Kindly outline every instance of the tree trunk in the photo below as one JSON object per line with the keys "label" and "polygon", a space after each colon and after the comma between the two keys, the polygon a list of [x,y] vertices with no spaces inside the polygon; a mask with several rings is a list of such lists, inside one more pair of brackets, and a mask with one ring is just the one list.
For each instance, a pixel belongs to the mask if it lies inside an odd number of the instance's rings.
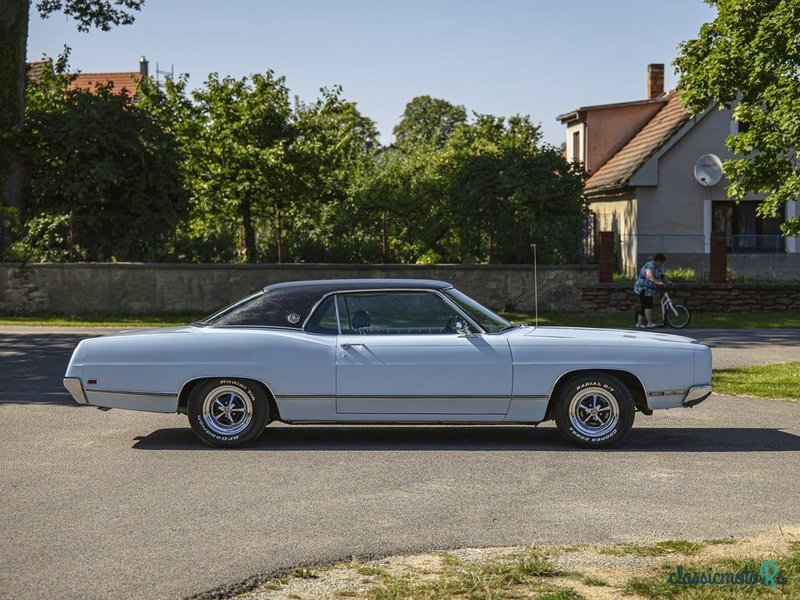
{"label": "tree trunk", "polygon": [[251,206],[249,201],[242,204],[242,223],[244,230],[245,262],[251,263],[255,261],[256,244],[255,231],[252,221]]}
{"label": "tree trunk", "polygon": [[388,254],[388,250],[387,217],[387,211],[383,211],[382,216],[382,262],[387,264]]}
{"label": "tree trunk", "polygon": [[282,217],[280,209],[276,209],[277,223],[277,263],[281,264],[283,260],[282,237]]}
{"label": "tree trunk", "polygon": [[[0,135],[9,135],[16,129],[21,130],[24,123],[26,66],[26,50],[29,14],[29,0],[0,0]],[[14,209],[17,219],[24,218],[25,203],[23,194],[24,166],[17,144],[4,140],[0,147],[0,177],[3,206]]]}

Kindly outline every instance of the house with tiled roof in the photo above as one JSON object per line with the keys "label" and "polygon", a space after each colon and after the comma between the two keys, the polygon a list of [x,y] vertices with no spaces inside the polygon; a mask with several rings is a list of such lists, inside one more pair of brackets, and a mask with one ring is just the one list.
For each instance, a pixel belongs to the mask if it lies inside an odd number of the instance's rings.
{"label": "house with tiled roof", "polygon": [[[146,58],[141,57],[139,63],[139,71],[91,73],[81,72],[75,73],[69,85],[69,89],[79,89],[92,92],[98,86],[110,86],[114,93],[119,94],[125,92],[132,98],[136,97],[141,81],[148,76],[149,63]],[[31,81],[38,81],[41,77],[43,70],[53,68],[51,59],[28,62],[28,76]]]}
{"label": "house with tiled roof", "polygon": [[742,274],[759,270],[764,262],[791,270],[800,267],[797,239],[780,237],[780,222],[797,214],[797,202],[788,202],[777,218],[757,218],[756,209],[760,196],[750,196],[738,205],[727,199],[727,182],[724,177],[714,186],[695,178],[695,167],[703,156],[713,154],[723,160],[733,157],[725,145],[726,136],[737,132],[739,126],[730,112],[713,106],[691,119],[680,104],[680,91],[664,91],[664,64],[650,64],[648,68],[645,100],[586,106],[563,114],[557,118],[566,126],[566,153],[569,159],[581,162],[589,174],[585,187],[585,193],[599,229],[615,233],[617,271],[631,275],[650,256],[657,252],[666,253],[669,267],[691,267],[701,274],[707,273],[711,233],[717,231],[725,232],[734,266]]}
{"label": "house with tiled roof", "polygon": [[92,73],[88,73],[78,72],[70,83],[70,89],[80,89],[91,91],[95,89],[98,85],[103,86],[110,86],[113,91],[118,94],[125,92],[132,98],[136,97],[139,85],[142,80],[148,76],[149,63],[145,57],[141,57],[139,61],[139,71]]}

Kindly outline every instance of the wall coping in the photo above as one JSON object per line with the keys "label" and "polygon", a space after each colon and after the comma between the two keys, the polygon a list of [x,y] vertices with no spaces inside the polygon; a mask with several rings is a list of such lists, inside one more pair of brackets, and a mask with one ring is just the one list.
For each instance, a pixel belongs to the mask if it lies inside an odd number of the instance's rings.
{"label": "wall coping", "polygon": [[[750,290],[779,289],[800,290],[800,282],[796,283],[774,283],[766,281],[762,283],[719,283],[697,282],[678,282],[672,289],[679,291],[682,289],[701,290]],[[589,290],[593,289],[604,290],[633,290],[633,282],[629,283],[601,283],[584,285],[582,289]]]}
{"label": "wall coping", "polygon": [[[270,269],[274,270],[317,269],[341,269],[363,271],[378,269],[393,269],[413,271],[442,270],[462,271],[467,270],[487,271],[498,270],[533,270],[534,264],[429,264],[381,263],[360,264],[344,263],[256,263],[241,264],[221,263],[134,263],[126,262],[104,263],[79,263],[0,263],[0,268],[25,269],[138,269],[208,269],[257,270]],[[538,265],[538,269],[547,271],[552,270],[597,271],[597,265]]]}

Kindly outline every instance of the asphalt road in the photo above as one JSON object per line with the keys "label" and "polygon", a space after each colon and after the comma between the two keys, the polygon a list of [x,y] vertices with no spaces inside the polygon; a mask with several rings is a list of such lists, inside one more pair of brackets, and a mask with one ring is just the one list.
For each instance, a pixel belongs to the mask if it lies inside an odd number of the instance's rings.
{"label": "asphalt road", "polygon": [[[98,410],[74,405],[59,385],[65,364],[79,335],[60,333],[15,333],[0,329],[0,500],[0,598],[176,598],[227,586],[296,565],[410,551],[473,546],[711,537],[752,534],[777,524],[798,523],[800,512],[800,404],[715,396],[697,407],[639,416],[631,436],[620,449],[594,453],[575,450],[561,442],[553,427],[296,427],[272,425],[251,449],[218,452],[197,442],[182,416]],[[731,348],[715,351],[715,360],[777,362],[799,357],[800,331],[742,332],[703,332],[699,337]]]}

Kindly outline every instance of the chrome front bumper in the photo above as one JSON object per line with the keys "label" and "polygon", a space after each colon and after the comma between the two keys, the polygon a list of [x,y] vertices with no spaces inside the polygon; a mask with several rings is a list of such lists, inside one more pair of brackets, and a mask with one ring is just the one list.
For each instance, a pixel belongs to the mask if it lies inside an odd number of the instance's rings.
{"label": "chrome front bumper", "polygon": [[80,378],[74,377],[68,377],[63,379],[63,385],[68,390],[75,401],[79,404],[86,405],[88,401],[83,388]]}
{"label": "chrome front bumper", "polygon": [[687,391],[682,401],[682,405],[685,407],[691,407],[697,405],[708,397],[712,392],[712,387],[709,383],[705,385],[693,386]]}

